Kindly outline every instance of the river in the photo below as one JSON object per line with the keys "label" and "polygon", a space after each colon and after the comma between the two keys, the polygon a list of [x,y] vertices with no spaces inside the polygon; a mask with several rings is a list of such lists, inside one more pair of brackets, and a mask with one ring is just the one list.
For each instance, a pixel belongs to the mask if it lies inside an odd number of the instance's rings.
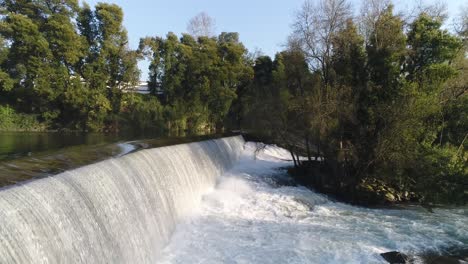
{"label": "river", "polygon": [[388,263],[379,255],[384,252],[397,251],[416,256],[416,263],[423,262],[418,255],[430,254],[450,255],[452,249],[463,250],[468,248],[468,212],[467,208],[451,209],[436,209],[431,213],[422,208],[417,207],[402,209],[371,209],[353,206],[334,201],[325,196],[299,186],[294,186],[283,167],[290,166],[288,151],[271,146],[254,158],[255,144],[248,143],[240,161],[234,168],[220,178],[217,187],[204,196],[201,205],[190,218],[178,226],[169,246],[165,248],[163,256],[159,263]]}
{"label": "river", "polygon": [[40,178],[0,189],[0,263],[29,263],[33,262],[56,263],[386,263],[379,254],[390,251],[399,251],[415,257],[417,262],[426,254],[453,255],[455,250],[466,251],[468,243],[468,208],[435,209],[433,214],[417,206],[400,209],[372,209],[347,205],[295,184],[284,169],[292,165],[288,151],[274,146],[259,149],[257,143],[245,142],[240,136],[167,147],[153,148],[159,146],[198,141],[204,138],[169,138],[108,142],[96,142],[33,152],[27,155],[11,155],[0,162],[0,176],[7,179],[14,175],[15,181]]}
{"label": "river", "polygon": [[7,186],[24,181],[53,175],[110,158],[119,157],[140,149],[152,148],[196,141],[213,138],[218,138],[224,135],[215,135],[185,136],[181,137],[164,135],[153,135],[147,136],[127,134],[81,133],[46,133],[24,132],[0,132],[0,187]]}

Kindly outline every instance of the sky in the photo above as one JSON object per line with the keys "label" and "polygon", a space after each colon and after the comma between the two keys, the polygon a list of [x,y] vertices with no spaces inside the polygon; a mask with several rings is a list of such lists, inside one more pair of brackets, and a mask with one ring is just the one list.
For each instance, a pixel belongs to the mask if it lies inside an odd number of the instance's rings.
{"label": "sky", "polygon": [[[216,23],[216,33],[225,32],[238,32],[241,40],[250,52],[260,48],[263,54],[271,56],[284,49],[284,44],[291,31],[291,24],[293,23],[295,11],[300,8],[304,0],[171,0],[87,0],[86,2],[92,6],[99,2],[105,2],[114,3],[122,7],[124,14],[124,25],[128,32],[130,47],[134,49],[138,48],[139,38],[147,36],[164,36],[171,31],[179,35],[186,31],[188,21],[200,12],[204,12],[213,17]],[[449,16],[455,16],[462,4],[468,4],[468,0],[446,0]],[[393,0],[397,11],[409,10],[416,1]],[[148,73],[148,62],[143,61],[138,65],[142,73],[140,80],[146,80]],[[360,0],[350,0],[354,7],[359,10]],[[432,3],[438,0],[425,0],[424,3]]]}

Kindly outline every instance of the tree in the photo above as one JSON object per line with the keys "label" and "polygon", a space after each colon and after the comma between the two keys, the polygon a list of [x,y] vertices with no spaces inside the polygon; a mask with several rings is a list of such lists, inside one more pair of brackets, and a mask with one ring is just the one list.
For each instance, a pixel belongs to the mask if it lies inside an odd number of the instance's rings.
{"label": "tree", "polygon": [[[366,67],[367,57],[364,45],[365,41],[363,36],[359,34],[358,30],[353,21],[351,19],[347,21],[346,27],[337,33],[333,38],[332,75],[332,82],[333,86],[336,91],[330,96],[332,108],[336,109],[331,114],[333,120],[329,123],[338,122],[336,126],[328,135],[329,140],[334,141],[335,148],[330,150],[336,157],[347,154],[347,158],[353,157],[355,162],[360,155],[357,151],[360,151],[360,144],[363,139],[363,130],[359,121],[368,108],[363,99],[367,97],[367,89],[368,75]],[[346,150],[349,153],[342,153]]]}
{"label": "tree", "polygon": [[196,38],[201,37],[210,37],[214,36],[215,32],[215,20],[206,13],[205,12],[201,12],[194,17],[190,19],[187,25],[187,30],[189,34]]}
{"label": "tree", "polygon": [[[407,42],[410,49],[406,62],[405,69],[407,73],[407,79],[418,81],[422,86],[422,82],[439,78],[439,81],[444,82],[453,76],[455,72],[449,64],[458,54],[462,45],[461,41],[456,37],[452,35],[446,30],[441,30],[442,22],[440,19],[431,17],[425,13],[423,13],[412,23]],[[442,76],[436,73],[442,73]]]}
{"label": "tree", "polygon": [[364,37],[365,43],[368,44],[371,36],[375,31],[376,24],[384,10],[388,8],[391,4],[391,0],[366,0],[362,2],[361,7],[359,19],[359,28],[360,32]]}
{"label": "tree", "polygon": [[220,85],[221,86],[213,100],[214,105],[211,111],[214,115],[212,119],[216,120],[218,131],[223,127],[224,120],[239,92],[247,87],[253,75],[253,71],[246,61],[247,50],[239,40],[239,34],[234,32],[222,32],[218,37],[217,43],[218,49],[219,63],[220,71],[217,77],[221,79]]}
{"label": "tree", "polygon": [[[122,98],[122,91],[134,86],[138,83],[140,73],[137,66],[138,53],[129,49],[127,33],[123,26],[123,12],[121,8],[114,4],[100,3],[96,6],[94,12],[86,3],[81,10],[78,17],[78,28],[82,36],[86,39],[87,49],[86,55],[81,58],[78,70],[88,89],[99,95],[100,100],[87,101],[91,104],[96,103],[100,103],[100,105],[84,107],[81,109],[88,109],[88,113],[84,113],[83,119],[96,118],[94,128],[103,127],[103,122],[108,121],[115,124],[112,126],[117,126],[115,117],[119,112],[121,108]],[[86,121],[88,127],[93,121]]]}
{"label": "tree", "polygon": [[358,130],[353,134],[353,145],[352,147],[355,151],[355,157],[356,162],[355,167],[356,173],[355,178],[360,179],[368,175],[372,175],[378,167],[379,162],[386,160],[389,148],[386,149],[383,144],[393,142],[385,136],[392,136],[388,132],[398,119],[402,110],[404,104],[402,97],[401,69],[404,62],[406,51],[406,37],[403,32],[403,23],[399,16],[393,15],[393,6],[389,5],[379,14],[367,44],[366,48],[367,58],[368,58],[366,67],[369,75],[369,80],[357,95],[356,110],[358,126]]}
{"label": "tree", "polygon": [[406,53],[406,37],[403,32],[403,23],[401,19],[393,14],[393,6],[389,5],[379,17],[366,49],[368,54],[368,66],[371,80],[375,91],[372,96],[379,99],[390,98],[400,91],[399,81],[401,70],[401,66],[404,61]]}
{"label": "tree", "polygon": [[[462,49],[460,39],[441,28],[444,14],[439,6],[423,7],[424,11],[409,24],[393,12],[393,6],[386,0],[368,0],[362,10],[359,31],[342,7],[347,5],[342,1],[323,1],[316,5],[306,2],[298,13],[289,42],[289,50],[300,50],[309,62],[312,77],[307,85],[300,85],[299,79],[288,77],[301,76],[291,71],[298,62],[286,66],[283,81],[289,87],[306,87],[305,93],[296,93],[291,89],[288,104],[288,120],[299,120],[290,124],[289,137],[296,137],[304,132],[306,141],[309,133],[320,154],[325,160],[322,171],[328,169],[334,172],[330,176],[347,175],[334,183],[331,177],[326,185],[342,188],[348,186],[354,195],[357,189],[375,191],[383,186],[392,190],[386,199],[397,199],[395,195],[401,196],[401,190],[417,190],[420,199],[428,201],[434,198],[446,197],[450,190],[460,190],[466,170],[464,149],[466,142],[465,122],[461,121],[466,115],[466,84],[463,72],[466,59],[466,51]],[[440,188],[427,188],[430,181],[435,186],[445,186]],[[314,81],[314,75],[321,75],[321,81]],[[437,176],[423,178],[426,172]],[[287,65],[285,57],[281,57],[282,64]],[[301,165],[307,168],[311,162]],[[437,195],[432,195],[430,190],[436,191]]]}
{"label": "tree", "polygon": [[[335,94],[335,91],[330,90],[333,80],[333,72],[332,65],[334,37],[339,32],[346,27],[346,22],[350,17],[350,5],[344,0],[322,0],[315,4],[310,1],[304,2],[301,9],[297,12],[295,21],[293,25],[293,34],[290,39],[288,48],[306,59],[311,70],[315,73],[321,75],[321,81],[315,83],[317,87],[310,92],[309,97],[305,97],[304,91],[306,84],[301,82],[297,83],[302,94],[302,98],[295,99],[298,109],[309,109],[304,111],[299,115],[302,119],[301,123],[304,130],[304,137],[307,148],[308,155],[310,161],[310,133],[314,134],[313,139],[317,149],[316,153],[320,153],[320,147],[326,125],[325,121],[331,113],[328,107],[332,104],[331,94]],[[315,85],[308,85],[312,87]]]}
{"label": "tree", "polygon": [[331,73],[330,79],[333,84],[344,85],[348,85],[356,89],[362,89],[367,80],[366,63],[367,59],[364,48],[364,39],[359,33],[357,28],[352,20],[348,19],[346,23],[346,27],[335,34],[332,41],[333,47],[333,54],[331,60]]}
{"label": "tree", "polygon": [[455,31],[462,39],[463,40],[465,45],[467,45],[468,39],[468,5],[466,5],[461,7],[459,15],[454,19],[454,27]]}
{"label": "tree", "polygon": [[246,61],[246,50],[240,41],[237,33],[230,33],[222,32],[218,38],[200,37],[196,39],[190,35],[184,33],[180,39],[173,33],[169,33],[166,38],[146,38],[141,40],[140,47],[140,52],[150,58],[150,87],[155,94],[159,93],[162,102],[165,107],[168,125],[176,130],[187,130],[192,131],[212,129],[221,130],[234,100],[236,99],[238,89],[243,89],[251,78],[251,70],[249,65]]}
{"label": "tree", "polygon": [[333,35],[346,26],[346,21],[350,16],[350,5],[344,0],[322,0],[315,4],[310,1],[304,2],[301,9],[297,12],[293,28],[294,32],[290,39],[290,46],[300,48],[308,60],[310,65],[313,70],[321,72],[325,86],[329,84],[330,65],[332,53],[332,43]]}

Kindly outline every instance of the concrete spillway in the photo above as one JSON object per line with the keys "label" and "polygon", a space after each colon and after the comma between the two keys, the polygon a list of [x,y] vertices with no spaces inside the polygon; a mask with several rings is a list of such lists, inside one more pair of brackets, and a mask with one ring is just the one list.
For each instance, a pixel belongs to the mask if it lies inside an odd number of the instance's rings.
{"label": "concrete spillway", "polygon": [[0,190],[0,263],[74,263],[78,262],[95,263],[154,263],[161,250],[167,243],[178,221],[197,206],[203,194],[215,186],[217,177],[236,163],[243,148],[244,140],[240,136],[145,150],[83,167],[50,177],[23,183]]}

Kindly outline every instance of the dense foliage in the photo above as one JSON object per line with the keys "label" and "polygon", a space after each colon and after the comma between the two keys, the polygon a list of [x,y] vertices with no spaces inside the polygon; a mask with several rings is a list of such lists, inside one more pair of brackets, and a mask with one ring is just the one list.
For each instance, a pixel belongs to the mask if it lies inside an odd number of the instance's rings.
{"label": "dense foliage", "polygon": [[[197,132],[223,129],[230,108],[237,95],[236,91],[251,80],[252,70],[246,59],[247,51],[240,42],[237,33],[222,33],[218,37],[204,36],[202,30],[195,36],[184,34],[180,39],[170,32],[166,39],[158,37],[142,38],[139,50],[130,50],[126,31],[123,27],[123,10],[115,4],[99,3],[93,9],[85,3],[80,7],[77,0],[67,0],[19,1],[7,0],[0,3],[1,22],[0,27],[0,103],[7,103],[17,111],[28,114],[49,129],[89,130],[96,131],[115,131],[127,128],[143,130],[160,131],[168,130]],[[138,59],[147,58],[151,61],[149,83],[152,93],[149,97],[125,93],[138,84],[140,75],[137,66]]]}
{"label": "dense foliage", "polygon": [[[309,155],[309,162],[295,161],[299,167],[319,167],[320,170],[305,170],[313,177],[321,171],[329,171],[325,179],[314,187],[326,187],[339,193],[350,192],[349,198],[360,200],[364,194],[375,200],[380,199],[392,201],[417,200],[425,202],[451,202],[466,203],[468,182],[467,125],[467,46],[462,43],[467,34],[456,36],[443,29],[441,18],[423,12],[408,24],[394,14],[392,5],[385,6],[375,18],[369,36],[362,35],[352,18],[345,11],[348,7],[344,1],[329,0],[314,8],[308,1],[299,13],[290,42],[290,50],[277,55],[274,61],[267,57],[259,57],[256,62],[253,85],[245,99],[250,108],[247,115],[250,119],[249,127],[260,133],[266,127],[268,136],[290,148],[294,159],[298,153]],[[324,162],[313,162],[313,154],[324,157]]]}
{"label": "dense foliage", "polygon": [[87,5],[80,7],[77,0],[55,1],[7,1],[1,1],[0,10],[2,17],[0,28],[2,50],[0,58],[1,96],[19,111],[39,115],[39,120],[51,128],[103,130],[106,125],[113,122],[115,113],[120,111],[121,89],[138,81],[139,74],[136,65],[136,53],[129,50],[127,34],[122,26],[123,12],[117,5],[100,3],[93,10]]}
{"label": "dense foliage", "polygon": [[35,116],[18,113],[13,109],[8,106],[0,106],[0,130],[9,131],[41,131],[45,129],[43,125],[36,120]]}
{"label": "dense foliage", "polygon": [[142,53],[150,58],[150,77],[149,86],[153,95],[157,96],[164,106],[164,118],[168,123],[168,127],[172,130],[186,130],[195,132],[201,130],[221,130],[224,126],[227,115],[233,102],[237,96],[236,91],[243,89],[251,80],[252,70],[246,59],[246,49],[239,41],[238,33],[221,33],[217,38],[201,36],[196,39],[190,35],[184,34],[180,39],[170,32],[165,39],[159,37],[142,39],[140,46]]}

